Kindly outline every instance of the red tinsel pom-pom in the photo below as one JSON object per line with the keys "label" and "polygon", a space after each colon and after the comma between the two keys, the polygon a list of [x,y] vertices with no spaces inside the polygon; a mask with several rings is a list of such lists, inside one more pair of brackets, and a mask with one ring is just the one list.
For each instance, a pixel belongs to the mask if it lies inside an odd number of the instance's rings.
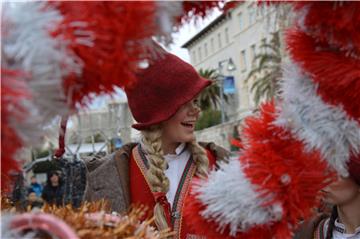
{"label": "red tinsel pom-pom", "polygon": [[319,191],[326,186],[326,182],[332,174],[328,173],[326,161],[320,159],[320,155],[318,151],[306,152],[304,147],[304,143],[293,137],[291,133],[283,128],[277,126],[273,123],[276,118],[276,112],[274,102],[262,104],[260,116],[247,118],[243,132],[247,140],[247,146],[239,158],[243,165],[248,165],[244,170],[245,174],[252,184],[258,185],[262,188],[263,196],[268,196],[273,197],[273,201],[267,204],[280,203],[283,209],[283,218],[279,221],[268,227],[270,227],[274,237],[280,239],[291,238],[293,232],[299,224],[299,220],[309,218],[312,214],[312,210],[319,205]]}
{"label": "red tinsel pom-pom", "polygon": [[316,38],[318,42],[327,43],[334,47],[347,51],[352,51],[358,55],[360,54],[360,2],[352,1],[326,1],[322,2],[310,1],[294,2],[294,10],[300,14],[306,14],[303,23],[307,33]]}
{"label": "red tinsel pom-pom", "polygon": [[302,66],[303,70],[307,72],[311,76],[313,81],[319,85],[318,89],[318,93],[325,102],[337,106],[341,105],[349,115],[360,122],[360,109],[359,105],[360,99],[360,60],[346,55],[343,52],[331,50],[328,45],[324,45],[319,43],[313,38],[298,30],[291,30],[287,32],[286,40],[291,57]]}
{"label": "red tinsel pom-pom", "polygon": [[151,37],[156,34],[158,26],[155,23],[156,6],[154,2],[143,2],[139,3],[119,1],[75,2],[65,2],[49,2],[48,4],[59,9],[64,18],[57,30],[52,33],[55,37],[60,37],[69,42],[69,46],[76,55],[83,66],[81,75],[72,75],[65,79],[63,84],[66,92],[70,99],[72,104],[81,103],[91,94],[113,93],[114,86],[123,87],[129,85],[136,80],[135,73],[138,71],[140,62],[148,57],[149,40],[151,43]]}

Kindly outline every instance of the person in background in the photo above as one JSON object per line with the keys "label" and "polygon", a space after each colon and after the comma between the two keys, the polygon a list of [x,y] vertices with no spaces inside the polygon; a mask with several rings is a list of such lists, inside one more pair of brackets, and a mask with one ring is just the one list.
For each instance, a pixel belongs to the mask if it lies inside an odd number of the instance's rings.
{"label": "person in background", "polygon": [[42,189],[43,189],[42,185],[38,183],[36,177],[34,176],[32,176],[31,179],[30,187],[34,193],[35,193],[37,197],[41,197],[42,193]]}
{"label": "person in background", "polygon": [[27,205],[32,209],[36,207],[37,208],[41,208],[43,204],[41,198],[36,195],[36,192],[32,191],[34,190],[30,188],[28,192],[27,201]]}
{"label": "person in background", "polygon": [[58,172],[56,171],[52,171],[48,174],[47,183],[43,189],[42,196],[43,200],[49,204],[54,204],[58,206],[63,205],[64,199],[64,189],[62,181]]}
{"label": "person in background", "polygon": [[303,224],[299,231],[295,236],[295,239],[360,239],[360,156],[358,158],[351,160],[349,166],[349,177],[338,176],[338,179],[322,190],[324,194],[324,202],[333,206],[331,214],[327,215],[322,214],[310,221]]}

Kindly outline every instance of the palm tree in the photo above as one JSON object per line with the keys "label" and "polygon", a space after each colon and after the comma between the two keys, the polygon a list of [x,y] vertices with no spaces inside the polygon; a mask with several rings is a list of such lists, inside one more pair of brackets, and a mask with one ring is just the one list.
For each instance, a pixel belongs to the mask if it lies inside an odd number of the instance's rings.
{"label": "palm tree", "polygon": [[265,98],[267,100],[278,96],[279,91],[279,87],[282,74],[281,67],[282,58],[281,43],[279,32],[274,32],[276,33],[272,33],[272,38],[269,44],[264,43],[260,46],[261,52],[254,57],[254,61],[258,64],[250,71],[245,82],[247,82],[254,79],[250,89],[251,92],[254,92],[254,100],[257,106],[261,99]]}
{"label": "palm tree", "polygon": [[[201,76],[206,79],[211,80],[213,83],[202,91],[199,97],[200,102],[200,106],[202,110],[214,109],[218,109],[220,106],[220,90],[218,82],[218,75],[215,69],[205,69],[207,70],[200,69],[199,72],[200,76]],[[223,94],[224,100],[225,102],[229,102],[226,94]]]}

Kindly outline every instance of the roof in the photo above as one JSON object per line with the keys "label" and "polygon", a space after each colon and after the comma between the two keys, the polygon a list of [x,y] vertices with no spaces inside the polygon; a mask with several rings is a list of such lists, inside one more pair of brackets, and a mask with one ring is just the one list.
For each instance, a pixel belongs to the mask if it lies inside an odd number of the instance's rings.
{"label": "roof", "polygon": [[199,38],[207,33],[208,31],[219,23],[228,16],[229,11],[230,11],[237,6],[243,3],[242,1],[230,1],[226,2],[222,9],[224,12],[210,23],[203,29],[198,33],[191,38],[191,39],[186,42],[180,47],[185,48],[186,48],[189,46]]}
{"label": "roof", "polygon": [[226,18],[226,15],[227,14],[223,13],[215,19],[208,25],[204,28],[198,33],[191,38],[191,39],[184,43],[181,47],[183,48],[187,48],[189,46],[199,38],[204,35],[212,28],[219,23],[224,19]]}

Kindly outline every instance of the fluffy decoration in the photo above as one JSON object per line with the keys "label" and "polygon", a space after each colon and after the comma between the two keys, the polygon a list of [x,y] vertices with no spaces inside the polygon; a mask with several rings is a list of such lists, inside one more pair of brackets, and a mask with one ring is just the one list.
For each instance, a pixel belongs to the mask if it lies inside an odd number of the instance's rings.
{"label": "fluffy decoration", "polygon": [[29,92],[25,85],[25,82],[21,81],[20,78],[25,76],[22,73],[5,69],[1,69],[1,93],[2,91],[1,100],[1,153],[1,191],[7,191],[11,189],[7,187],[10,185],[9,173],[12,171],[19,171],[19,161],[14,159],[18,149],[22,147],[24,143],[19,137],[15,128],[14,122],[21,123],[26,118],[26,109],[22,106],[20,102],[31,97]]}
{"label": "fluffy decoration", "polygon": [[314,82],[318,84],[317,94],[319,94],[325,102],[337,106],[342,105],[347,114],[351,117],[360,122],[360,108],[357,102],[360,102],[360,59],[350,57],[339,51],[332,50],[327,46],[321,44],[311,37],[298,30],[293,30],[288,32],[287,37],[287,42],[290,54],[293,60],[299,64],[311,77]]}
{"label": "fluffy decoration", "polygon": [[250,117],[246,119],[246,123],[243,132],[247,139],[248,145],[240,159],[241,163],[244,165],[244,173],[253,185],[261,185],[262,192],[261,196],[266,198],[270,197],[274,198],[266,205],[275,205],[280,204],[283,210],[282,219],[276,223],[271,224],[271,230],[276,238],[290,238],[292,233],[297,226],[300,219],[305,219],[311,216],[312,211],[319,203],[317,196],[320,190],[326,185],[326,181],[330,175],[326,173],[327,166],[326,162],[322,161],[317,151],[307,152],[304,149],[304,143],[298,140],[288,131],[273,124],[276,117],[276,112],[274,102],[265,103],[261,108],[261,115],[258,117]]}
{"label": "fluffy decoration", "polygon": [[307,33],[316,38],[318,42],[324,42],[349,53],[350,54],[354,53],[360,56],[360,3],[355,1],[349,1],[309,2],[304,1],[295,3],[294,10],[300,13],[300,17],[299,26]]}
{"label": "fluffy decoration", "polygon": [[[222,165],[219,170],[211,173],[207,180],[199,181],[193,185],[190,199],[185,204],[186,220],[190,220],[196,225],[193,229],[215,239],[218,232],[218,238],[222,237],[221,232],[229,229],[230,235],[240,238],[290,238],[297,227],[300,219],[305,219],[311,216],[312,209],[319,204],[318,192],[325,186],[330,174],[325,173],[328,165],[320,158],[320,154],[316,151],[307,152],[304,148],[304,143],[298,140],[288,131],[273,124],[276,117],[275,103],[273,102],[262,105],[260,117],[247,117],[243,132],[247,144],[239,159],[240,163],[235,161]],[[199,215],[211,224],[215,223],[215,229],[207,233],[208,227],[197,225],[204,225]]]}
{"label": "fluffy decoration", "polygon": [[351,155],[356,155],[360,153],[360,124],[356,121],[348,116],[342,108],[327,104],[323,101],[316,91],[318,88],[299,68],[295,63],[289,63],[284,68],[283,79],[285,79],[282,86],[283,92],[283,100],[280,104],[278,111],[279,115],[276,120],[277,125],[288,128],[299,139],[305,141],[307,151],[320,150],[323,160],[324,159],[343,176],[348,176],[347,163]]}
{"label": "fluffy decoration", "polygon": [[132,83],[135,79],[134,73],[139,69],[139,65],[141,61],[147,58],[147,51],[152,45],[151,37],[156,34],[157,28],[155,22],[156,6],[154,2],[143,2],[139,5],[132,2],[101,2],[49,2],[49,4],[58,8],[63,16],[63,19],[58,28],[53,33],[53,35],[60,37],[69,42],[70,47],[81,61],[83,68],[82,74],[79,76],[73,75],[66,78],[63,85],[67,95],[71,100],[72,104],[83,103],[91,93],[98,94],[114,92],[114,86],[122,87]]}
{"label": "fluffy decoration", "polygon": [[[282,209],[280,205],[271,205],[262,207],[273,199],[271,198],[261,198],[261,189],[256,185],[251,185],[243,171],[244,168],[237,159],[232,160],[228,163],[221,164],[219,171],[212,171],[209,175],[208,179],[204,180],[199,180],[193,187],[192,193],[194,198],[187,199],[186,203],[193,204],[200,203],[207,206],[200,211],[200,214],[205,220],[217,222],[215,228],[218,232],[223,233],[225,229],[229,230],[231,236],[235,236],[238,232],[246,232],[255,225],[272,223],[282,218]],[[194,219],[189,218],[190,221]]]}
{"label": "fluffy decoration", "polygon": [[[334,178],[333,169],[344,176],[356,175],[360,149],[360,97],[359,16],[359,4],[352,2],[328,2],[324,3],[306,2],[294,2],[299,25],[288,31],[286,41],[290,54],[291,62],[284,70],[281,101],[275,106],[274,102],[266,103],[261,108],[260,115],[246,118],[242,138],[245,145],[239,158],[239,166],[232,162],[228,165],[220,165],[220,170],[210,173],[208,178],[196,181],[192,186],[190,198],[185,206],[185,216],[195,225],[193,229],[212,238],[223,238],[222,231],[225,236],[236,234],[235,238],[291,238],[301,219],[305,220],[311,216],[313,208],[319,205],[320,190]],[[273,1],[264,1],[268,4]]]}
{"label": "fluffy decoration", "polygon": [[[32,98],[23,103],[27,111],[32,114],[27,116],[29,124],[38,125],[47,125],[53,120],[55,116],[69,113],[69,108],[67,105],[67,100],[62,89],[62,79],[72,73],[81,73],[80,65],[74,60],[74,56],[70,51],[66,50],[67,44],[61,39],[52,37],[49,32],[61,21],[62,17],[58,11],[51,9],[44,11],[45,3],[41,2],[26,2],[28,3],[4,4],[4,30],[2,46],[3,59],[2,66],[8,69],[14,69],[26,73],[26,89],[31,92]],[[37,141],[32,133],[33,127],[23,127],[18,129],[25,141]],[[23,126],[19,123],[17,127]]]}
{"label": "fluffy decoration", "polygon": [[203,18],[207,15],[209,11],[215,8],[220,8],[220,5],[226,1],[223,0],[220,0],[216,1],[184,1],[182,2],[184,14],[179,18],[179,22],[184,21],[188,21],[193,18],[199,17]]}

